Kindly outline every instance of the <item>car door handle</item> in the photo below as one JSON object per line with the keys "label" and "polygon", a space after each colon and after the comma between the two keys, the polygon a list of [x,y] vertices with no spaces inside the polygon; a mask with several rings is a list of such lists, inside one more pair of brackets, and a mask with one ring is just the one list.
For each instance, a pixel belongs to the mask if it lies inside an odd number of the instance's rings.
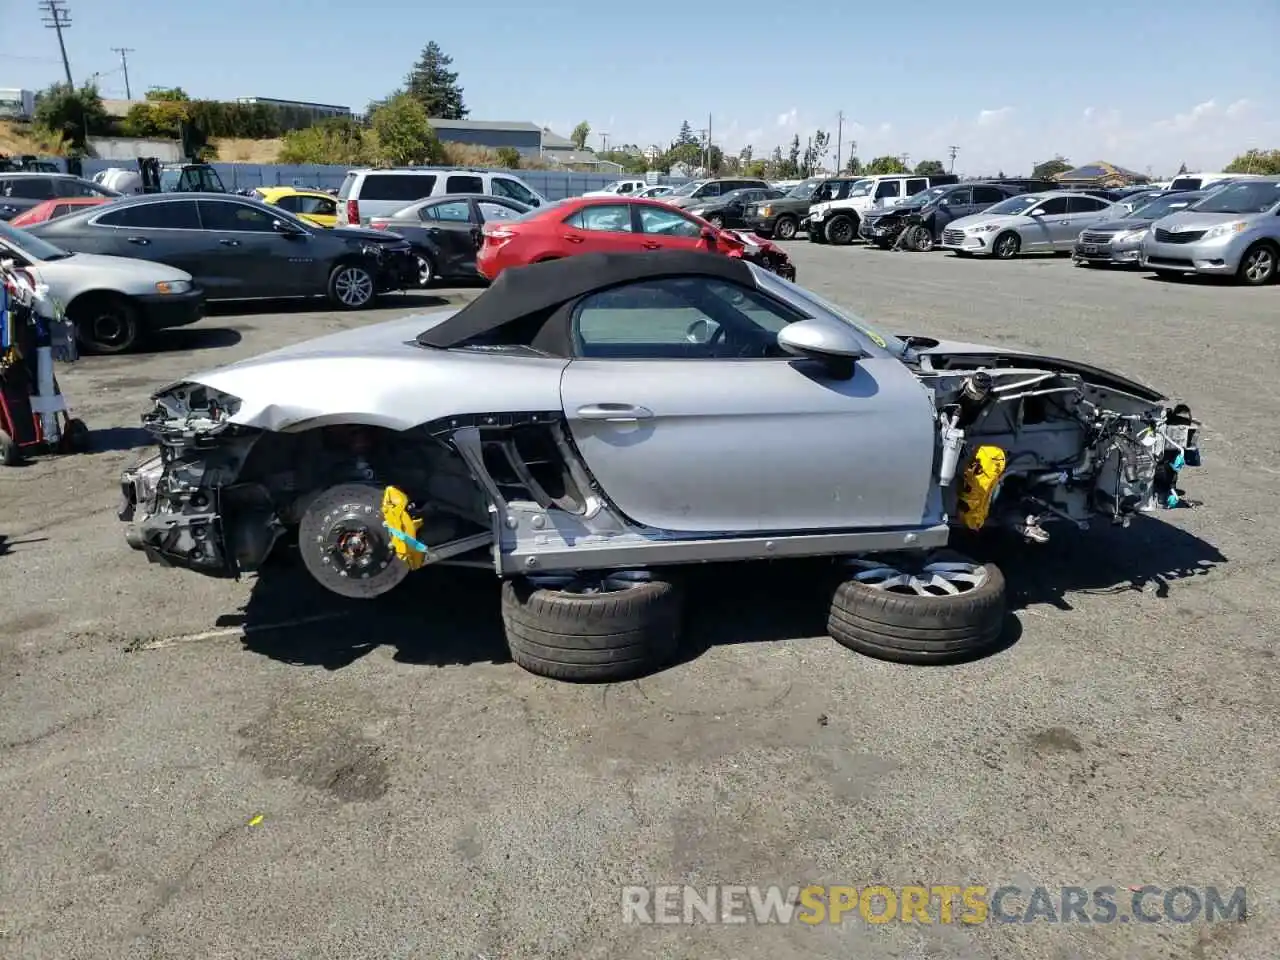
{"label": "car door handle", "polygon": [[220,239],[218,242],[222,245],[232,247],[237,247],[241,245],[240,241],[233,239]]}
{"label": "car door handle", "polygon": [[640,406],[617,403],[601,403],[581,406],[577,410],[578,418],[584,420],[616,422],[632,422],[642,420],[651,419],[655,416],[650,409]]}
{"label": "car door handle", "polygon": [[642,248],[649,250],[656,250],[662,248],[662,243],[651,241],[647,241],[642,244]]}
{"label": "car door handle", "polygon": [[128,237],[127,242],[139,245],[149,245],[151,241],[149,239],[142,237]]}
{"label": "car door handle", "polygon": [[565,240],[572,243],[583,243],[585,238],[571,234],[567,234],[563,236],[564,241]]}

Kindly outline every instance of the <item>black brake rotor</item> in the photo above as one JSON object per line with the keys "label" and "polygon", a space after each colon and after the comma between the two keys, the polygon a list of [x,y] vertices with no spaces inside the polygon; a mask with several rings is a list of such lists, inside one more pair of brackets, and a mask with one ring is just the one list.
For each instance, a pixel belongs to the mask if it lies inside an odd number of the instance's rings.
{"label": "black brake rotor", "polygon": [[409,572],[408,568],[395,554],[390,533],[384,528],[381,508],[383,487],[369,484],[343,484],[331,488],[312,501],[303,515],[299,528],[299,549],[308,572],[324,587],[342,596],[367,599],[382,595],[397,586]]}

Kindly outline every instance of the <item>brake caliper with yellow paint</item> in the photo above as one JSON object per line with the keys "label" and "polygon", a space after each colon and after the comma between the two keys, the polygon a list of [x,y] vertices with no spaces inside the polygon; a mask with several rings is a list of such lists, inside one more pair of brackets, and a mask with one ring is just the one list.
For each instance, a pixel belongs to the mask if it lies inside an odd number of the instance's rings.
{"label": "brake caliper with yellow paint", "polygon": [[396,487],[388,486],[384,492],[382,507],[383,524],[392,537],[392,546],[398,558],[412,570],[418,569],[424,565],[429,548],[416,538],[422,521],[413,518],[409,512],[409,499],[405,493]]}
{"label": "brake caliper with yellow paint", "polygon": [[1007,457],[1003,450],[995,446],[984,445],[977,449],[964,473],[962,488],[958,496],[958,513],[965,526],[974,531],[981,529],[986,522],[994,496],[1007,464]]}

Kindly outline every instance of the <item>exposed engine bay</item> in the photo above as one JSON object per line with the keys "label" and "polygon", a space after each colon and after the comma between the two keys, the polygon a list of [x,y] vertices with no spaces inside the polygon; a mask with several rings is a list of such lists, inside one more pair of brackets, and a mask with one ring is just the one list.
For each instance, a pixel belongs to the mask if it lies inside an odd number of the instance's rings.
{"label": "exposed engine bay", "polygon": [[1094,515],[1126,527],[1135,514],[1187,505],[1176,487],[1179,470],[1199,465],[1198,425],[1185,405],[1169,407],[1073,370],[1043,368],[1030,359],[1024,366],[1009,356],[923,354],[917,374],[934,394],[939,434],[937,479],[952,524],[975,530],[992,527],[1012,528],[1031,541],[1043,542],[1049,538],[1043,524],[1061,519],[1084,529]]}

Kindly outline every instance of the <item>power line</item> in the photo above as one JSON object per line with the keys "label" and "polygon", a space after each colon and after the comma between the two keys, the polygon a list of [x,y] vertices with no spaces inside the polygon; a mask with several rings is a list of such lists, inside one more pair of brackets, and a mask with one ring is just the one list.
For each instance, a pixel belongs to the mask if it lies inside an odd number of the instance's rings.
{"label": "power line", "polygon": [[127,61],[127,55],[132,52],[135,52],[134,48],[118,47],[112,47],[113,51],[119,53],[121,61],[121,66],[124,76],[126,95],[126,99],[131,100],[131,89],[130,85]]}
{"label": "power line", "polygon": [[43,0],[39,4],[39,8],[47,14],[42,20],[45,26],[56,31],[68,86],[74,87],[65,45],[63,30],[71,26],[70,13],[65,4],[65,0]]}

